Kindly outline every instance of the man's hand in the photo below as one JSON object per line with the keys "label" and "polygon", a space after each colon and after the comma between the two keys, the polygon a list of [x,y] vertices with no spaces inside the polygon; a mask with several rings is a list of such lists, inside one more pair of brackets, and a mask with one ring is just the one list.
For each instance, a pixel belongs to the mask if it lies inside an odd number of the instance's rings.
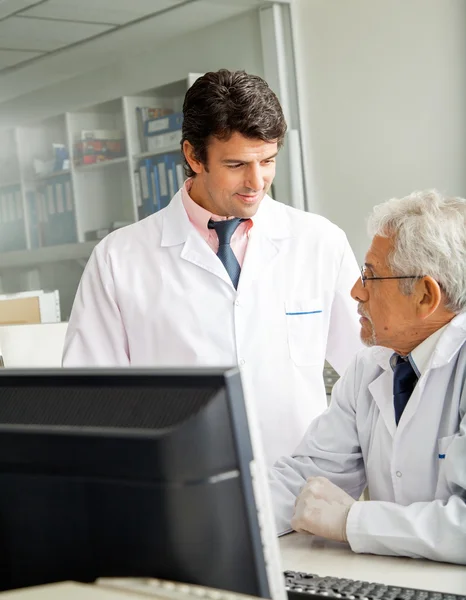
{"label": "man's hand", "polygon": [[346,532],[346,524],[349,511],[355,500],[340,488],[323,477],[310,477],[302,489],[296,501],[294,515],[291,521],[292,528],[299,532],[306,532],[337,541],[347,541]]}

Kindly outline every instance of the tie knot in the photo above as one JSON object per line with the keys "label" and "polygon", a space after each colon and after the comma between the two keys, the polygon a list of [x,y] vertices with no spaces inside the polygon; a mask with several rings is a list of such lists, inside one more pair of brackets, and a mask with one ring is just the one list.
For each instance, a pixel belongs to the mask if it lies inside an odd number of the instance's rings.
{"label": "tie knot", "polygon": [[233,234],[241,222],[248,220],[241,218],[234,218],[218,221],[213,221],[211,218],[208,223],[208,228],[216,231],[219,241],[219,245],[229,245]]}

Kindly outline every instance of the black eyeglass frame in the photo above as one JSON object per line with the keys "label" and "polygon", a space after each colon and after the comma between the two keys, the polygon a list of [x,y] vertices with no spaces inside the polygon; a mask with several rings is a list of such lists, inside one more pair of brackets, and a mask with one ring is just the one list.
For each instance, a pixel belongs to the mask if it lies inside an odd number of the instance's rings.
{"label": "black eyeglass frame", "polygon": [[404,276],[380,276],[382,277],[376,276],[369,277],[364,274],[365,265],[360,267],[361,275],[361,280],[363,287],[366,287],[365,282],[368,281],[377,280],[400,279],[421,279],[425,276],[418,275]]}

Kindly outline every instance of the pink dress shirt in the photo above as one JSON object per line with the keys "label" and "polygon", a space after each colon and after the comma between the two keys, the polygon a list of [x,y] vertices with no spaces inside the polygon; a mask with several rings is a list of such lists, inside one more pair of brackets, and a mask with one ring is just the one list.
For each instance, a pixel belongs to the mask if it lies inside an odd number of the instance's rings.
{"label": "pink dress shirt", "polygon": [[[188,216],[189,220],[215,253],[217,254],[219,245],[218,238],[216,231],[212,229],[208,229],[208,221],[211,219],[215,221],[225,220],[227,217],[218,216],[211,213],[199,205],[190,197],[189,193],[192,183],[192,179],[187,179],[181,190],[183,204]],[[230,245],[238,261],[240,267],[242,267],[247,247],[249,232],[253,224],[252,218],[239,224],[232,237]]]}

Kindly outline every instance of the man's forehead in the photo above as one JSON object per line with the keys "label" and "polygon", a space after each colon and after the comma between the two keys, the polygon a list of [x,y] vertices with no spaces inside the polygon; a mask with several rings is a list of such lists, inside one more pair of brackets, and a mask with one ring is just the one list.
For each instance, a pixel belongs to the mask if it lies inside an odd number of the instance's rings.
{"label": "man's forehead", "polygon": [[246,157],[248,156],[252,157],[266,155],[272,155],[276,154],[278,147],[277,141],[265,141],[258,139],[247,138],[239,133],[234,132],[229,139],[223,140],[213,137],[210,141],[209,146],[223,159],[233,159],[242,156]]}
{"label": "man's forehead", "polygon": [[375,236],[372,241],[371,245],[367,252],[365,260],[366,264],[379,265],[386,265],[389,253],[393,250],[393,238],[387,237]]}

